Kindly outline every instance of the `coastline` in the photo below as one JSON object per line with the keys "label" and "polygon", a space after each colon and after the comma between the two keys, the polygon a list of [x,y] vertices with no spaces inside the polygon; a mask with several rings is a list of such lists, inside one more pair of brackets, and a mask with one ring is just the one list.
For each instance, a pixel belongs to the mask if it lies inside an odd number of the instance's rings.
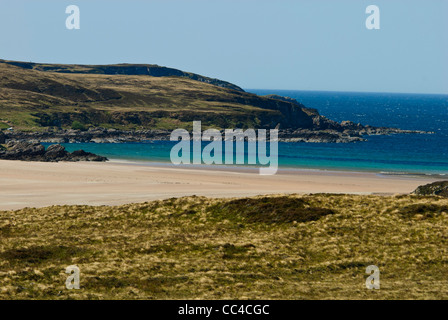
{"label": "coastline", "polygon": [[[387,176],[408,177],[422,177],[435,178],[443,180],[448,180],[448,173],[411,172],[403,171],[380,171],[373,169],[367,169],[353,168],[353,169],[333,167],[311,167],[289,166],[279,166],[276,173],[284,173],[317,172],[325,173],[329,172],[356,173],[362,174],[363,173],[370,173]],[[260,166],[252,165],[228,165],[224,164],[218,165],[194,164],[190,164],[186,165],[178,165],[174,168],[197,169],[217,171],[228,171],[245,172],[258,173]],[[157,161],[138,159],[110,158],[107,163],[112,163],[134,165],[161,167],[174,167],[171,162],[159,160]]]}
{"label": "coastline", "polygon": [[237,167],[233,168],[195,167],[177,167],[159,163],[145,164],[120,160],[114,160],[108,163],[78,162],[31,162],[0,160],[1,177],[0,210],[13,210],[28,207],[43,207],[55,205],[117,205],[193,195],[218,198],[241,197],[274,194],[336,193],[389,195],[411,193],[417,186],[440,180],[430,176],[386,175],[370,172],[358,172],[303,169],[281,169],[275,176],[258,176],[258,169]]}

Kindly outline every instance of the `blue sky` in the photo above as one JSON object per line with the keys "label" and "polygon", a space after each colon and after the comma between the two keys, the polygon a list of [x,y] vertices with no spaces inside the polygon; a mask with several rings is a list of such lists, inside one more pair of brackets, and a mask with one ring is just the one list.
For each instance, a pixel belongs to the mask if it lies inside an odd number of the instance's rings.
{"label": "blue sky", "polygon": [[[0,58],[14,60],[55,63],[99,64],[118,63],[150,63],[173,67],[229,81],[245,88],[308,90],[391,92],[448,93],[448,0],[339,0],[293,0],[146,0],[100,0],[72,1],[0,0]],[[81,12],[81,30],[67,30],[65,8],[70,4],[78,5]],[[380,8],[380,30],[366,30],[366,7],[373,4]]]}

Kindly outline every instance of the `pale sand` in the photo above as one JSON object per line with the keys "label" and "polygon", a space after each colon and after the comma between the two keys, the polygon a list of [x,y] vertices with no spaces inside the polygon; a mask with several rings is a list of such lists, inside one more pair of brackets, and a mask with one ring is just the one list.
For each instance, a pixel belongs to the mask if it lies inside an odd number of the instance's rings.
{"label": "pale sand", "polygon": [[384,176],[373,173],[339,172],[296,170],[280,171],[274,176],[260,176],[256,170],[218,170],[214,168],[180,168],[171,166],[134,164],[117,162],[103,163],[90,163],[86,162],[72,163],[53,163],[10,161],[0,160],[0,210],[18,209],[25,207],[38,207],[69,204],[114,205],[193,195],[213,197],[235,197],[267,194],[300,193],[346,193],[369,194],[375,193],[386,194],[408,193],[414,190],[417,186],[435,181],[433,178],[402,176]]}

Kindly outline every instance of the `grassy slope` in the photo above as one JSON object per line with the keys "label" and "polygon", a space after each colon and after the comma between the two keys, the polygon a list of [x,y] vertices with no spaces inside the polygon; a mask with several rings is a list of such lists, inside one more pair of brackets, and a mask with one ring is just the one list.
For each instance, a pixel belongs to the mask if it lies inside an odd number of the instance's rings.
{"label": "grassy slope", "polygon": [[26,69],[0,62],[0,122],[12,125],[21,130],[42,130],[43,127],[60,125],[68,129],[75,120],[87,125],[109,127],[120,129],[137,129],[152,128],[173,129],[181,126],[190,128],[193,120],[202,120],[205,126],[226,127],[273,127],[281,122],[283,127],[312,125],[312,121],[307,113],[313,112],[290,103],[262,97],[181,77],[154,77],[143,75],[70,74]]}
{"label": "grassy slope", "polygon": [[200,75],[171,68],[148,64],[124,64],[100,65],[49,64],[14,61],[4,60],[0,59],[0,63],[4,63],[20,67],[25,69],[29,69],[41,71],[46,71],[60,73],[71,73],[94,74],[106,74],[113,75],[117,74],[126,75],[145,75],[155,77],[164,77],[173,76],[186,78],[216,85],[222,87],[228,88],[239,91],[244,92],[244,90],[237,86],[231,83],[217,79],[205,77]]}
{"label": "grassy slope", "polygon": [[[193,197],[114,207],[60,206],[4,212],[0,212],[0,298],[98,299],[111,298],[149,299],[208,298],[301,299],[320,298],[377,299],[446,298],[448,294],[448,200],[436,197],[406,196],[387,197],[347,195],[312,195],[306,196],[273,197],[269,200],[227,200]],[[73,264],[79,265],[81,272],[81,290],[65,290],[65,268]],[[373,263],[381,269],[381,289],[374,291],[365,289],[365,268]]]}

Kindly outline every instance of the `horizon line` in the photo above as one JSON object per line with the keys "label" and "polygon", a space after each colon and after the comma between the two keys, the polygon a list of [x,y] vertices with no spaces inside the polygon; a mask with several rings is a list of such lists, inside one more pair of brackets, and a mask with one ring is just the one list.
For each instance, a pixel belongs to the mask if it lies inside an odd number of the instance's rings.
{"label": "horizon line", "polygon": [[315,92],[338,93],[354,93],[377,94],[399,94],[422,95],[435,95],[448,96],[448,92],[446,93],[433,93],[411,92],[407,92],[385,91],[360,91],[354,90],[356,91],[338,90],[329,90],[307,89],[283,89],[251,88],[242,87],[243,90],[250,93],[250,90],[282,91],[288,91],[311,92]]}

